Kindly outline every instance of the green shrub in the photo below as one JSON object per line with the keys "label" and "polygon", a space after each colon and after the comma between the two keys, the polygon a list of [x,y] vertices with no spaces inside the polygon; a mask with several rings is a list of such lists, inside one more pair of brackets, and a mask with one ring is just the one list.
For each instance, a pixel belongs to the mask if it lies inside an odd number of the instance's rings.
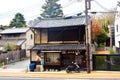
{"label": "green shrub", "polygon": [[17,49],[17,47],[15,43],[8,43],[4,45],[4,49],[3,52],[12,51]]}
{"label": "green shrub", "polygon": [[100,48],[105,48],[105,45],[104,44],[100,44]]}
{"label": "green shrub", "polygon": [[111,47],[109,51],[110,51],[110,54],[115,54],[115,52]]}

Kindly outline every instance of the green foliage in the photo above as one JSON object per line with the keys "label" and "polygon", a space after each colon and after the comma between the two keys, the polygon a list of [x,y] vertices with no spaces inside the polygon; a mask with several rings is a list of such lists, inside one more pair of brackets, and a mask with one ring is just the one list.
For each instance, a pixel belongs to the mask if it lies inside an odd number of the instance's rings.
{"label": "green foliage", "polygon": [[111,47],[110,50],[110,54],[115,54],[115,52]]}
{"label": "green foliage", "polygon": [[100,48],[100,44],[103,44],[105,41],[106,43],[106,41],[108,38],[107,33],[103,32],[101,34],[96,37],[95,38],[95,43],[96,41],[98,45]]}
{"label": "green foliage", "polygon": [[9,26],[10,28],[14,27],[18,28],[22,27],[26,27],[26,22],[23,15],[21,13],[17,13],[10,23]]}
{"label": "green foliage", "polygon": [[61,5],[57,3],[59,0],[46,0],[46,2],[42,7],[43,11],[40,15],[44,18],[48,18],[61,17],[63,16],[63,11],[61,9]]}
{"label": "green foliage", "polygon": [[4,45],[4,48],[3,52],[12,51],[17,49],[17,48],[16,44],[12,43],[8,43]]}
{"label": "green foliage", "polygon": [[110,21],[108,20],[106,20],[102,25],[103,30],[107,33],[109,32],[108,27],[109,24],[110,26]]}
{"label": "green foliage", "polygon": [[[102,28],[102,30],[100,34],[96,36],[92,36],[92,40],[96,42],[98,45],[98,47],[102,47],[106,46],[104,44],[108,38],[107,33],[109,32],[108,27],[109,24],[110,26],[111,22],[108,18],[104,17],[99,19],[98,20],[98,21]],[[94,31],[96,30],[96,34],[99,33],[100,30],[96,29]],[[95,24],[95,26],[96,26],[96,25]],[[98,31],[97,32],[97,30],[98,30]],[[101,45],[102,45],[103,46],[101,46]]]}
{"label": "green foliage", "polygon": [[6,29],[10,27],[8,25],[4,25],[3,28]]}
{"label": "green foliage", "polygon": [[99,47],[104,49],[105,47],[105,45],[104,44],[100,44],[100,46]]}
{"label": "green foliage", "polygon": [[[109,16],[106,15],[104,16],[103,17],[98,19],[98,22],[101,24],[102,28],[102,32],[99,36],[95,37],[95,38],[94,42],[95,40],[100,48],[100,44],[104,44],[104,41],[105,43],[108,38],[107,33],[109,33],[108,26],[108,25],[112,24],[113,20],[112,22],[113,17],[107,17]],[[112,14],[108,14],[110,15]],[[112,15],[113,16],[113,13]]]}

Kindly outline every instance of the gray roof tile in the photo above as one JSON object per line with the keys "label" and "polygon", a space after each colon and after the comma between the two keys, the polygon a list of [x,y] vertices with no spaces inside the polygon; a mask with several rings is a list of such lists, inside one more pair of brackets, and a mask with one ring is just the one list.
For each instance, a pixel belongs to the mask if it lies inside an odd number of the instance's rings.
{"label": "gray roof tile", "polygon": [[26,40],[24,39],[18,39],[20,40],[16,39],[2,39],[4,40],[0,40],[0,44],[1,42],[0,47],[2,47],[6,44],[9,43],[13,43],[17,45],[18,46],[22,45]]}
{"label": "gray roof tile", "polygon": [[34,50],[77,50],[84,49],[85,50],[86,49],[85,44],[44,44],[42,45],[37,45],[32,48]]}
{"label": "gray roof tile", "polygon": [[[45,28],[58,27],[71,26],[84,25],[85,25],[85,16],[78,16],[80,17],[75,17],[61,18],[57,18],[43,19],[36,20],[32,22],[31,22],[29,26],[35,28]],[[89,17],[89,19],[90,19],[90,18]]]}
{"label": "gray roof tile", "polygon": [[18,33],[24,33],[28,31],[30,29],[28,28],[12,28],[10,29],[6,29],[1,32],[0,33],[1,34],[5,34]]}

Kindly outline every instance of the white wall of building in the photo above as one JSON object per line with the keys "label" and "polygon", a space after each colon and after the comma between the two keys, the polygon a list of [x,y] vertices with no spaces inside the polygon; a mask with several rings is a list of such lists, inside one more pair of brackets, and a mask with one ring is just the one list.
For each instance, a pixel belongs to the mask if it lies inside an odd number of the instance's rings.
{"label": "white wall of building", "polygon": [[119,12],[116,13],[115,20],[115,25],[114,23],[115,31],[115,45],[118,49],[120,47],[119,44],[120,46],[119,41],[120,43],[120,6],[117,6],[117,11]]}

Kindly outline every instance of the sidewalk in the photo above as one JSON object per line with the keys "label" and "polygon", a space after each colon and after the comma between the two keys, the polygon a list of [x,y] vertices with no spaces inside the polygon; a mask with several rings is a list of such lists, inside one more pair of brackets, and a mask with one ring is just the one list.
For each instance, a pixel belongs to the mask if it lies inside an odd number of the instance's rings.
{"label": "sidewalk", "polygon": [[120,78],[120,71],[92,71],[89,75],[86,71],[82,71],[79,73],[72,73],[68,74],[64,71],[57,71],[59,72],[55,71],[56,72],[51,71],[47,72],[48,71],[44,72],[27,72],[27,67],[28,69],[27,64],[29,64],[29,60],[25,60],[23,61],[17,62],[14,64],[5,65],[8,67],[6,69],[2,69],[2,66],[0,69],[0,76],[6,77],[4,76],[17,77],[43,77],[58,78],[113,78],[111,79],[116,78]]}
{"label": "sidewalk", "polygon": [[0,68],[0,73],[6,72],[7,73],[14,73],[19,72],[17,73],[21,72],[25,72],[25,69],[4,69]]}
{"label": "sidewalk", "polygon": [[119,72],[115,71],[92,71],[89,75],[86,71],[82,71],[79,73],[72,73],[68,74],[64,71],[54,72],[27,72],[20,70],[12,69],[13,70],[8,70],[4,71],[6,70],[1,71],[0,69],[0,76],[4,77],[2,76],[6,77],[4,76],[9,76],[13,77],[11,76],[18,77],[43,77],[58,78],[120,78],[120,70]]}

